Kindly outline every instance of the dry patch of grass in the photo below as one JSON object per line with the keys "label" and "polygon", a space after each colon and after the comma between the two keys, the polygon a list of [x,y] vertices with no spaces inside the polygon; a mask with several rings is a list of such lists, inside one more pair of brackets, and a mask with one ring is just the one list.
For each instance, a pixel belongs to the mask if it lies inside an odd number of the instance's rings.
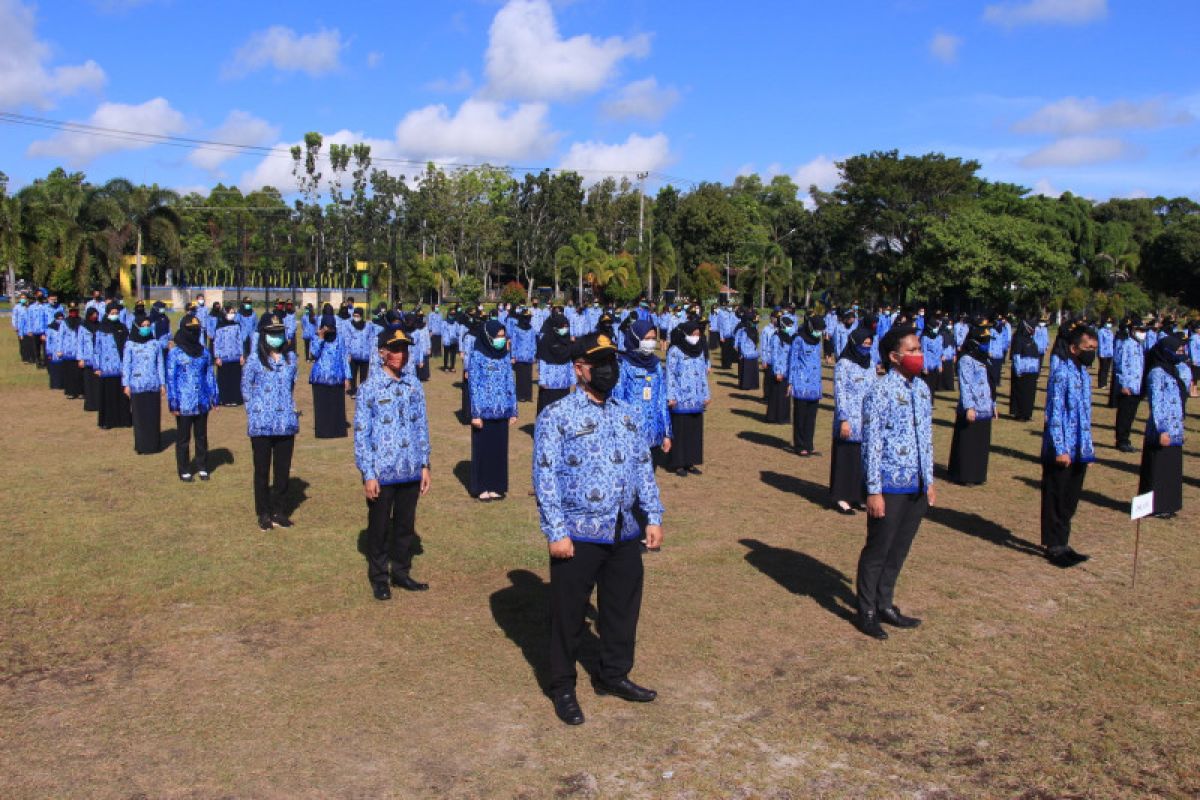
{"label": "dry patch of grass", "polygon": [[[866,523],[827,510],[828,455],[804,460],[784,451],[791,429],[762,422],[761,405],[715,369],[703,477],[659,476],[668,512],[666,548],[647,559],[647,587],[635,678],[660,690],[659,702],[637,707],[580,689],[588,724],[577,730],[559,725],[539,686],[548,632],[545,552],[529,487],[529,430],[512,435],[512,492],[505,503],[475,504],[459,480],[470,448],[450,376],[436,371],[428,387],[436,485],[417,513],[424,549],[414,571],[434,589],[381,604],[371,599],[357,542],[366,517],[350,441],[313,440],[310,389],[297,386],[303,420],[293,468],[296,528],[264,535],[253,524],[249,449],[243,412],[223,408],[211,419],[210,444],[221,461],[208,484],[177,482],[172,451],[135,457],[130,431],[103,432],[76,404],[44,389],[44,375],[19,364],[12,340],[0,345],[0,410],[7,425],[1,474],[7,517],[0,538],[0,769],[6,797],[417,796],[504,797],[1186,797],[1199,795],[1200,548],[1195,533],[1200,425],[1190,416],[1184,515],[1146,524],[1137,592],[1128,586],[1133,542],[1126,504],[1136,488],[1137,459],[1106,447],[1090,472],[1073,542],[1094,559],[1065,573],[1037,558],[1039,426],[999,421],[988,486],[970,490],[944,485],[901,579],[898,602],[927,623],[881,645],[852,630],[853,574]],[[952,399],[937,401],[936,453],[948,457]],[[1097,440],[1109,444],[1113,413],[1097,407]],[[828,407],[818,421],[823,441],[831,424]]]}

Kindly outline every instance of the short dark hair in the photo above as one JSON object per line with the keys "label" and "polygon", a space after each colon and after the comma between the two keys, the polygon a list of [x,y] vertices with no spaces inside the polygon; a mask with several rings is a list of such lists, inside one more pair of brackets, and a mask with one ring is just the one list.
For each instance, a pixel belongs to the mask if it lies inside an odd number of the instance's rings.
{"label": "short dark hair", "polygon": [[916,327],[905,324],[895,326],[889,329],[879,341],[879,352],[880,358],[887,366],[888,362],[887,356],[897,351],[900,343],[904,338],[917,335]]}
{"label": "short dark hair", "polygon": [[1066,341],[1069,346],[1074,346],[1079,344],[1082,338],[1086,336],[1097,340],[1097,333],[1095,329],[1089,325],[1083,324],[1079,324],[1072,327],[1066,334]]}

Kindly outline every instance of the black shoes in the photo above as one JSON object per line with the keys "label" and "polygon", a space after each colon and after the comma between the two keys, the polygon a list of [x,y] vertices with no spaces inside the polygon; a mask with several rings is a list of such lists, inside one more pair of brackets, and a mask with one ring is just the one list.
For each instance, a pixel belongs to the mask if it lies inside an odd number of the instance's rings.
{"label": "black shoes", "polygon": [[677,477],[687,477],[688,474],[688,470],[684,468],[679,468],[674,471]]}
{"label": "black shoes", "polygon": [[874,611],[860,611],[857,620],[857,626],[861,632],[870,637],[880,640],[885,640],[889,638],[887,632],[883,630],[880,624],[878,616]]}
{"label": "black shoes", "polygon": [[202,481],[208,481],[210,477],[208,472],[204,470],[200,470],[197,474],[197,477]]}
{"label": "black shoes", "polygon": [[833,509],[839,513],[846,516],[854,516],[857,512],[848,504],[844,506],[839,503],[834,505]]}
{"label": "black shoes", "polygon": [[1130,443],[1126,442],[1117,445],[1118,450],[1123,453],[1132,453],[1137,452],[1136,448]]}
{"label": "black shoes", "polygon": [[261,531],[271,531],[274,527],[272,523],[270,515],[266,514],[260,514],[258,517],[258,525]]}
{"label": "black shoes", "polygon": [[1075,566],[1088,560],[1089,556],[1079,553],[1068,547],[1049,548],[1046,553],[1047,560],[1054,566],[1064,569]]}
{"label": "black shoes", "polygon": [[289,528],[293,526],[293,524],[288,517],[282,514],[272,514],[270,519],[274,526],[274,527],[285,528]]}
{"label": "black shoes", "polygon": [[414,592],[425,591],[429,589],[429,584],[416,581],[407,575],[400,576],[396,575],[391,575],[391,585],[401,588],[407,591]]}
{"label": "black shoes", "polygon": [[553,699],[555,712],[559,719],[566,724],[574,726],[583,724],[584,716],[578,702],[574,690],[557,694]]}
{"label": "black shoes", "polygon": [[631,681],[626,677],[614,682],[608,682],[597,680],[593,681],[593,687],[597,695],[612,695],[631,702],[652,702],[657,696],[656,691],[639,686]]}
{"label": "black shoes", "polygon": [[921,623],[920,618],[910,617],[901,613],[898,607],[893,605],[890,607],[879,611],[878,616],[881,621],[895,627],[909,629],[918,627]]}
{"label": "black shoes", "polygon": [[183,482],[189,483],[193,482],[193,476],[187,472],[183,474],[179,475],[179,479]]}
{"label": "black shoes", "polygon": [[391,599],[392,595],[389,587],[386,582],[374,583],[372,587],[374,598],[378,601],[386,601]]}
{"label": "black shoes", "polygon": [[703,474],[701,470],[694,466],[689,466],[686,470],[688,474],[695,475],[701,475]]}

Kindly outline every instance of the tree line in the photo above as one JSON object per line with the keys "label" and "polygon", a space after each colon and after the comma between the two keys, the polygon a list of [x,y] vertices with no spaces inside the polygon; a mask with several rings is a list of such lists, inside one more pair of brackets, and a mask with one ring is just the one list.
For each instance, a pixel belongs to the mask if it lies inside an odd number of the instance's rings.
{"label": "tree line", "polygon": [[0,259],[9,274],[71,294],[112,286],[124,257],[154,256],[145,280],[162,283],[169,269],[175,282],[193,285],[362,286],[396,298],[530,296],[537,288],[570,298],[602,297],[616,303],[673,294],[711,300],[727,285],[758,305],[926,302],[949,310],[1026,308],[1061,309],[1111,315],[1200,307],[1200,205],[1187,198],[1088,199],[1067,193],[1055,198],[1031,194],[1027,187],[982,179],[978,162],[934,153],[916,156],[889,151],[856,155],[838,163],[841,180],[831,192],[807,186],[807,198],[789,176],[740,175],[730,184],[664,185],[649,194],[640,180],[606,178],[589,183],[576,172],[547,170],[518,177],[507,169],[487,165],[449,168],[431,164],[411,174],[397,174],[373,164],[369,145],[330,145],[314,132],[291,151],[294,185],[250,191],[219,184],[206,193],[180,193],[119,179],[92,185],[83,173],[57,169],[14,193],[0,172]]}

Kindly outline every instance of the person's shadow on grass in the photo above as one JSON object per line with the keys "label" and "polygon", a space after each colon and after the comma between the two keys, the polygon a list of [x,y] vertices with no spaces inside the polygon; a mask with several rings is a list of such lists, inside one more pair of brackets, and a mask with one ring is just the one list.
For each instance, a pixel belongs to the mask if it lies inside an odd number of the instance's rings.
{"label": "person's shadow on grass", "polygon": [[[518,646],[529,665],[543,694],[549,695],[550,601],[550,585],[534,572],[522,569],[508,571],[508,577],[511,585],[496,591],[490,597],[490,606],[495,621],[511,641]],[[579,652],[579,659],[587,674],[593,676],[598,675],[599,653],[599,641],[591,627],[586,624]],[[589,606],[587,618],[595,623],[595,611]]]}
{"label": "person's shadow on grass", "polygon": [[856,598],[851,590],[849,577],[837,569],[804,553],[787,548],[771,546],[757,539],[743,538],[738,541],[749,550],[744,557],[748,563],[794,594],[811,597],[816,603],[833,615],[850,622],[855,618]]}

